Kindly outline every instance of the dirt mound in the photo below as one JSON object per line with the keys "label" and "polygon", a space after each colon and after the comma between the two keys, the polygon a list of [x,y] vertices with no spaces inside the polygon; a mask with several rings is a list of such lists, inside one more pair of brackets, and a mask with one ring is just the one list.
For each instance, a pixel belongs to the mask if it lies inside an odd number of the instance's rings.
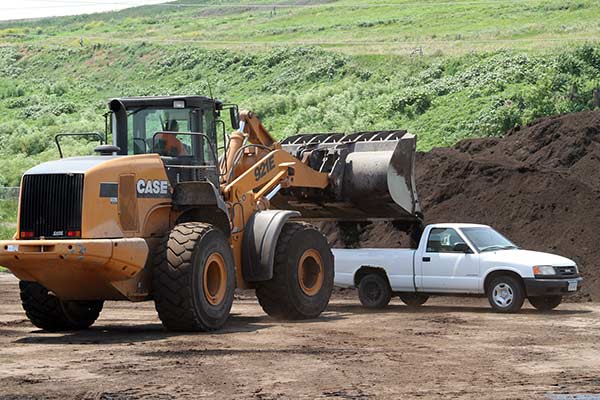
{"label": "dirt mound", "polygon": [[[538,120],[526,127],[513,129],[502,138],[471,139],[462,141],[452,148],[439,148],[417,155],[417,186],[427,223],[442,222],[472,222],[489,224],[525,248],[556,253],[576,260],[585,278],[582,298],[600,300],[600,136],[600,112],[583,112]],[[361,235],[360,247],[377,246],[395,247],[399,244],[388,225],[372,224]]]}

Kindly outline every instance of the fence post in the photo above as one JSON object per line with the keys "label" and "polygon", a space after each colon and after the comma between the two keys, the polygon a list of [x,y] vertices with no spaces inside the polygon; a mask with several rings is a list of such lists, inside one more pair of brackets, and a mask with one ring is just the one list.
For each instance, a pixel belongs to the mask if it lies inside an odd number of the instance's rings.
{"label": "fence post", "polygon": [[0,187],[0,200],[17,200],[19,197],[20,188],[18,187]]}
{"label": "fence post", "polygon": [[593,103],[592,108],[600,108],[600,87],[597,87],[597,88],[593,90]]}

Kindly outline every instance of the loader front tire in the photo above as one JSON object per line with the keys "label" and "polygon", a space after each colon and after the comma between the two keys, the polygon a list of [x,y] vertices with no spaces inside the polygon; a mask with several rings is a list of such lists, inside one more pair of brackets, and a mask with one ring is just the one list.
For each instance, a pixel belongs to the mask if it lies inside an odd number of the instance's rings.
{"label": "loader front tire", "polygon": [[222,231],[210,224],[194,222],[188,222],[174,226],[167,239],[161,242],[153,269],[152,280],[152,290],[156,309],[160,319],[166,329],[173,331],[211,331],[221,328],[228,319],[233,301],[235,286],[235,267],[232,252],[226,237]]}
{"label": "loader front tire", "polygon": [[257,283],[256,294],[259,302],[264,311],[270,316],[278,319],[295,320],[316,318],[324,311],[328,304],[332,292],[334,274],[333,255],[324,235],[309,224],[293,222],[289,222],[284,225],[277,241],[273,269],[273,276],[271,280]]}
{"label": "loader front tire", "polygon": [[32,324],[41,329],[53,332],[87,329],[96,321],[103,307],[103,301],[64,301],[60,299],[39,283],[26,281],[20,281],[19,283],[22,305],[28,318]]}

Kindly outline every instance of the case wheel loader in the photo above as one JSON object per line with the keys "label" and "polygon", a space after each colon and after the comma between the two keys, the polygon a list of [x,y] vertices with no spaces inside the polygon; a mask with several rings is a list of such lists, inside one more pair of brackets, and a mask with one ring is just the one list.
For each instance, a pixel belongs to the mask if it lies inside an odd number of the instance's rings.
{"label": "case wheel loader", "polygon": [[[315,227],[299,220],[362,221],[377,219],[390,220],[412,230],[421,226],[420,209],[416,193],[413,172],[415,137],[403,131],[339,134],[298,135],[277,143],[252,112],[238,112],[237,106],[200,96],[122,98],[110,100],[106,136],[110,130],[113,142],[96,147],[99,155],[61,159],[41,164],[27,171],[22,178],[17,229],[14,239],[0,242],[0,265],[8,267],[20,280],[21,300],[28,317],[35,326],[50,331],[86,329],[98,318],[105,300],[154,301],[160,320],[167,329],[175,331],[209,331],[221,328],[230,314],[235,288],[254,289],[264,312],[278,319],[316,318],[327,306],[333,286],[333,256],[325,237]],[[228,110],[234,132],[227,136],[221,112]]]}

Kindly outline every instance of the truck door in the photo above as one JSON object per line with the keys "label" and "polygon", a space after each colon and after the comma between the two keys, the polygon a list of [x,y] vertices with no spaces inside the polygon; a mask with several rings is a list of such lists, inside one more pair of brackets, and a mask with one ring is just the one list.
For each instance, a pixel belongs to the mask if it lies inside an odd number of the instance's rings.
{"label": "truck door", "polygon": [[426,246],[418,253],[415,261],[417,265],[417,280],[421,282],[420,291],[443,292],[477,293],[479,280],[479,255],[474,252],[454,228],[431,228],[428,235]]}

